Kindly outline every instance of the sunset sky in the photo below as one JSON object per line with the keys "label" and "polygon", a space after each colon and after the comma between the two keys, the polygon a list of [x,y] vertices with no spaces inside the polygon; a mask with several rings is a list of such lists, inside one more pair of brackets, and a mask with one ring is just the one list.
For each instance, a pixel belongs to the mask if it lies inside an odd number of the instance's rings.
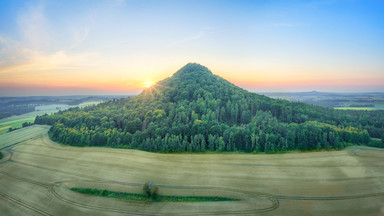
{"label": "sunset sky", "polygon": [[260,92],[305,91],[352,92],[384,91],[384,1],[347,0],[334,1],[330,0],[316,1],[227,1],[223,0],[213,1],[207,0],[199,1],[127,0],[37,1],[1,0],[0,5],[0,96],[58,95],[95,94],[136,94],[151,83],[168,77],[189,62],[196,62],[208,67],[212,72],[248,90]]}

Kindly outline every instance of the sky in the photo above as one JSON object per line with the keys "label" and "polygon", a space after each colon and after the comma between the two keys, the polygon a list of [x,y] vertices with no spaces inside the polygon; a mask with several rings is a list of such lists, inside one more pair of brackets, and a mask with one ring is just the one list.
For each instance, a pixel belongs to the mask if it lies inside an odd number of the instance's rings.
{"label": "sky", "polygon": [[208,67],[212,72],[247,90],[259,92],[289,92],[308,91],[345,92],[384,92],[384,1],[356,0],[269,1],[223,0],[179,0],[175,1],[157,0],[84,0],[80,1],[42,0],[0,0],[0,96],[24,96],[41,95],[138,94],[151,83],[169,77],[188,62],[196,62]]}

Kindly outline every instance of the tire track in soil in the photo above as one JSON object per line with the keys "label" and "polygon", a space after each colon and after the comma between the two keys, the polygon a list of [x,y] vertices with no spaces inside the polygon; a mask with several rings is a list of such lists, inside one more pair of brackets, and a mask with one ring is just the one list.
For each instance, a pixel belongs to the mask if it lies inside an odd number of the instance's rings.
{"label": "tire track in soil", "polygon": [[158,214],[151,214],[147,213],[133,212],[125,210],[112,208],[95,206],[91,205],[82,204],[65,198],[58,194],[54,187],[57,184],[54,184],[49,187],[48,191],[52,194],[58,199],[66,203],[79,207],[90,209],[94,210],[111,212],[127,214],[136,215],[160,215]]}
{"label": "tire track in soil", "polygon": [[[154,215],[251,215],[257,213],[263,213],[273,211],[279,207],[279,201],[272,195],[265,194],[259,193],[246,192],[232,189],[225,188],[226,190],[238,193],[242,193],[254,197],[263,198],[269,200],[272,204],[270,207],[261,209],[238,211],[227,211],[205,212],[168,212]],[[111,211],[121,213],[132,213],[140,215],[153,215],[148,213],[130,212],[125,211],[125,210],[109,208],[105,208],[83,204],[65,198],[58,193],[54,188],[57,185],[66,182],[57,182],[49,188],[50,193],[51,193],[58,199],[70,204],[85,208],[89,208],[97,210],[107,211]],[[206,189],[224,189],[219,187],[211,187],[185,186],[181,186],[161,185],[161,187],[168,188],[183,188]],[[132,185],[140,185],[142,184],[136,183],[132,183]],[[104,183],[116,183],[114,182],[101,182]]]}
{"label": "tire track in soil", "polygon": [[[10,147],[14,147],[16,145],[24,142],[28,140],[32,140],[38,138],[42,138],[42,135],[44,135],[44,130],[43,128],[38,131],[33,131],[29,133],[25,133],[25,136],[23,137],[27,136],[27,138],[21,138],[21,140],[14,143],[14,140],[9,141],[2,145],[5,147],[1,147],[0,150],[6,149]],[[10,144],[11,142],[12,144]],[[31,135],[33,136],[30,136]]]}
{"label": "tire track in soil", "polygon": [[[340,200],[364,198],[368,197],[383,196],[384,193],[377,193],[347,196],[323,197],[286,196],[281,195],[277,196],[266,194],[247,192],[240,192],[252,196],[267,199],[273,204],[270,207],[256,210],[236,211],[199,212],[163,213],[167,215],[222,215],[226,214],[237,215],[248,215],[256,213],[261,213],[273,211],[279,207],[279,200]],[[14,176],[2,171],[0,171],[3,174],[19,180],[28,182],[48,189],[48,192],[54,195],[58,199],[69,204],[80,207],[95,210],[136,215],[152,215],[147,213],[135,212],[120,209],[106,208],[78,203],[60,196],[54,189],[54,186],[58,183],[52,184],[46,184],[23,178]],[[22,162],[12,161],[12,148],[16,145],[25,141],[43,137],[42,130],[36,133],[27,134],[30,135],[34,134],[34,136],[2,148],[0,149],[7,149],[11,155],[8,161],[11,162],[33,167],[40,169],[43,169],[58,173],[70,175],[78,177],[80,176],[92,180],[106,182],[105,179],[97,178],[88,175],[65,171],[56,169],[48,168]],[[0,196],[11,201],[40,214],[50,216],[50,214],[34,207],[33,207],[22,201],[0,192]],[[126,183],[114,181],[106,181],[112,183],[116,183],[128,185],[142,185],[138,183]],[[163,185],[159,187],[170,188],[190,188],[190,187]],[[193,187],[200,189],[219,189],[216,187]],[[57,148],[45,142],[50,147]],[[230,191],[239,192],[235,190]]]}
{"label": "tire track in soil", "polygon": [[362,194],[358,195],[342,196],[324,197],[313,197],[295,196],[276,196],[277,199],[296,200],[341,200],[356,199],[363,198],[380,196],[384,196],[384,192],[379,193]]}
{"label": "tire track in soil", "polygon": [[9,177],[22,181],[30,183],[36,185],[43,187],[48,189],[50,185],[51,184],[47,184],[39,182],[24,178],[16,176],[0,170],[0,173],[8,177]]}
{"label": "tire track in soil", "polygon": [[[279,207],[279,200],[317,200],[321,201],[332,200],[338,200],[355,199],[362,198],[379,196],[383,196],[384,193],[376,193],[346,196],[322,197],[315,197],[293,196],[286,196],[280,195],[276,196],[272,195],[256,193],[248,192],[241,192],[242,193],[256,197],[259,197],[267,199],[272,202],[272,206],[268,208],[256,210],[240,211],[232,211],[228,212],[224,211],[212,212],[208,212],[170,213],[165,213],[168,215],[178,215],[182,214],[187,215],[213,215],[234,214],[241,215],[257,213],[262,213],[272,211]],[[63,197],[58,194],[53,188],[55,184],[47,184],[36,182],[35,181],[10,175],[11,177],[34,184],[47,188],[49,192],[53,194],[56,198],[69,204],[75,205],[81,207],[95,210],[110,211],[118,213],[125,213],[139,215],[150,215],[146,213],[134,212],[118,209],[108,208],[104,208],[96,206],[92,206],[74,202]],[[160,187],[167,188],[180,188],[203,189],[220,189],[217,187],[209,187],[187,186],[179,186],[163,185],[159,185]],[[62,170],[50,169],[20,162],[15,162],[25,165],[57,172],[60,173],[70,174],[75,176],[79,176],[79,174],[73,173],[63,172]],[[105,181],[105,179],[100,182],[107,183],[130,185],[138,186],[142,184],[136,183],[129,183],[114,181]],[[86,175],[82,175],[82,176],[92,180],[100,181],[101,179]],[[6,175],[10,174],[0,171],[0,172]],[[239,192],[235,190],[231,190],[229,191]]]}
{"label": "tire track in soil", "polygon": [[[23,162],[19,161],[16,161],[10,158],[8,161],[11,162],[27,166],[35,167],[36,168],[48,170],[53,172],[65,174],[74,176],[78,176],[83,177],[89,179],[93,179],[103,181],[105,180],[110,181],[114,181],[111,179],[95,177],[89,175],[71,172],[69,171],[65,171],[57,169],[44,167],[33,164]],[[367,177],[347,178],[339,178],[330,180],[328,179],[326,180],[333,181],[342,181],[360,179],[377,179],[384,178],[384,176],[371,176]],[[288,179],[284,178],[268,178],[258,177],[260,178],[255,178],[253,179],[262,180],[280,180],[284,181],[295,180],[299,180],[301,179],[293,178]],[[304,179],[307,181],[319,181],[319,178],[315,178],[313,179]],[[13,149],[9,152],[14,151]]]}
{"label": "tire track in soil", "polygon": [[16,198],[10,196],[1,192],[0,193],[0,197],[3,197],[5,199],[15,203],[25,208],[35,212],[41,215],[48,216],[54,216],[44,211],[34,207]]}

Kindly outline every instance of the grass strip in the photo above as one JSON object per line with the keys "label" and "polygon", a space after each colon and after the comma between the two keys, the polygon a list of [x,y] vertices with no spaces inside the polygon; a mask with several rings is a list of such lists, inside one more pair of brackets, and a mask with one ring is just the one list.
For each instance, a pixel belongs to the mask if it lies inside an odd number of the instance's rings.
{"label": "grass strip", "polygon": [[23,123],[25,122],[29,122],[33,123],[35,119],[35,117],[29,117],[27,118],[23,118],[21,119],[8,121],[4,122],[0,122],[0,135],[8,132],[9,128],[13,128],[13,129],[17,128],[21,128]]}
{"label": "grass strip", "polygon": [[119,192],[107,190],[105,189],[103,190],[95,188],[81,188],[75,187],[70,190],[84,194],[112,198],[126,200],[130,201],[149,202],[153,201],[154,202],[206,202],[229,201],[239,201],[239,199],[229,198],[230,197],[209,196],[180,196],[162,195],[158,195],[158,198],[155,200],[150,199],[139,193],[135,193]]}

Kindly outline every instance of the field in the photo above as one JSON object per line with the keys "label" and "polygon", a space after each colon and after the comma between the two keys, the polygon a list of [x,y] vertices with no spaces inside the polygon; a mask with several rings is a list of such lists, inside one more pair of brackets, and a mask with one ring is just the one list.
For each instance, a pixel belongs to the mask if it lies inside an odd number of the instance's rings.
{"label": "field", "polygon": [[375,110],[380,110],[375,108],[375,107],[338,107],[334,109],[345,110],[365,110],[370,111]]}
{"label": "field", "polygon": [[[267,154],[243,154],[239,153],[221,154],[164,154],[130,150],[103,148],[80,148],[60,145],[50,140],[47,135],[49,127],[35,125],[5,134],[0,136],[0,148],[4,155],[0,162],[0,215],[160,215],[275,215],[384,215],[384,150],[370,147],[354,146],[341,151],[325,151],[305,153]],[[162,203],[143,203],[82,194],[69,190],[74,187],[96,188],[131,193],[140,193],[143,182],[152,182],[159,185],[161,195],[188,196],[213,196],[232,197],[241,201],[177,203],[170,202]]]}
{"label": "field", "polygon": [[8,132],[9,128],[20,128],[24,122],[29,122],[33,123],[35,119],[35,117],[27,117],[25,118],[21,118],[16,120],[12,120],[8,121],[0,122],[0,135]]}
{"label": "field", "polygon": [[297,101],[309,104],[319,105],[320,106],[333,108],[345,110],[369,110],[367,111],[376,110],[384,110],[384,93],[379,92],[363,93],[343,93],[321,92],[314,91],[312,92],[271,92],[269,93],[265,92],[261,94],[274,98],[278,98],[297,102]]}
{"label": "field", "polygon": [[378,110],[384,110],[384,105],[376,105],[373,107],[337,107],[334,109],[349,110],[365,110],[369,111]]}
{"label": "field", "polygon": [[19,115],[16,115],[2,119],[0,119],[0,135],[8,132],[9,128],[20,128],[22,127],[22,123],[26,122],[30,122],[33,123],[37,115],[51,114],[60,111],[58,110],[63,110],[74,107],[84,107],[90,105],[95,105],[101,102],[94,102],[85,102],[78,105],[56,104],[55,104],[36,106],[36,111],[31,112]]}

